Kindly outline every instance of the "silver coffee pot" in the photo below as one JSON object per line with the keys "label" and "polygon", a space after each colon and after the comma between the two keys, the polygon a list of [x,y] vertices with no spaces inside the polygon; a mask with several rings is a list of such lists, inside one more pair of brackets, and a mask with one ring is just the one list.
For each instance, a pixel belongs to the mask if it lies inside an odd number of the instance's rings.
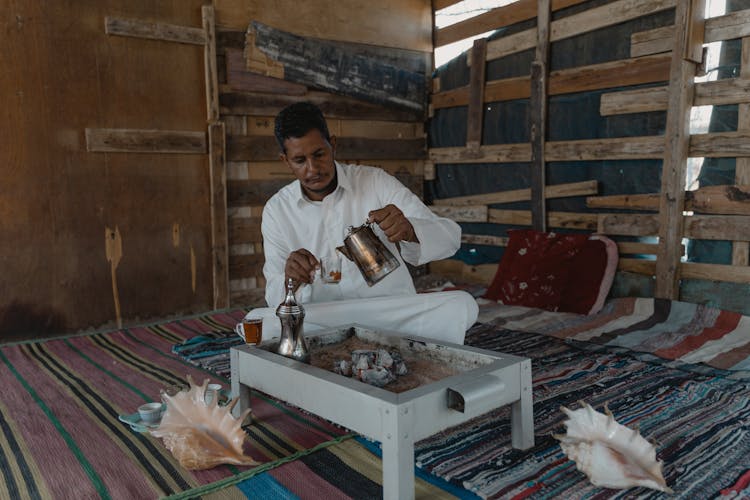
{"label": "silver coffee pot", "polygon": [[306,363],[310,362],[310,353],[304,337],[304,330],[303,326],[305,313],[304,309],[301,305],[297,303],[294,292],[294,283],[293,279],[289,278],[286,284],[286,294],[285,298],[276,310],[276,314],[279,318],[281,323],[281,330],[280,341],[276,350],[278,354]]}
{"label": "silver coffee pot", "polygon": [[377,236],[369,223],[365,222],[362,226],[357,227],[349,226],[348,234],[344,241],[344,245],[335,248],[341,253],[356,264],[368,286],[372,286],[384,278],[393,271],[400,266],[400,262],[389,250]]}

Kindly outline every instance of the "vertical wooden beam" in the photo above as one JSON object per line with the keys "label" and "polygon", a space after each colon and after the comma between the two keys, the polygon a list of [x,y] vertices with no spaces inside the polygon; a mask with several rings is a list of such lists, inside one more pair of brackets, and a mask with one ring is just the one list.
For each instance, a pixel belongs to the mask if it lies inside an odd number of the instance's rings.
{"label": "vertical wooden beam", "polygon": [[694,94],[694,78],[697,66],[695,62],[685,59],[685,55],[696,53],[691,44],[703,43],[694,34],[703,32],[693,26],[696,21],[701,22],[704,10],[705,0],[687,0],[677,2],[675,16],[675,40],[671,59],[666,130],[665,135],[665,151],[661,183],[659,225],[659,247],[657,252],[655,294],[657,298],[677,299],[679,295],[681,244],[684,222],[683,216],[686,167],[689,148],[689,133],[690,115]]}
{"label": "vertical wooden beam", "polygon": [[483,38],[474,41],[471,53],[471,61],[467,126],[467,137],[466,146],[470,151],[478,153],[482,138],[484,107],[484,96],[485,80],[486,58],[487,40]]}
{"label": "vertical wooden beam", "polygon": [[220,309],[229,307],[228,243],[228,222],[226,188],[226,150],[225,127],[223,122],[215,122],[208,125],[209,149],[210,206],[212,254],[213,287],[214,309]]}
{"label": "vertical wooden beam", "polygon": [[[735,180],[735,184],[740,185],[744,185],[750,183],[750,158],[746,157],[738,157],[736,161]],[[749,246],[748,242],[733,242],[732,265],[749,265]],[[740,78],[750,78],[750,37],[746,37],[742,39]],[[743,131],[750,130],[750,104],[743,103],[738,105],[738,131]]]}
{"label": "vertical wooden beam", "polygon": [[204,5],[202,8],[202,16],[203,26],[206,36],[206,42],[204,46],[204,58],[207,118],[208,123],[216,122],[219,118],[219,95],[216,50],[215,15],[213,5]]}
{"label": "vertical wooden beam", "polygon": [[546,231],[546,204],[544,191],[546,182],[546,164],[544,154],[544,146],[546,138],[548,61],[550,34],[550,0],[539,0],[537,15],[537,42],[535,59],[531,65],[530,131],[531,149],[531,197],[532,227],[539,231]]}

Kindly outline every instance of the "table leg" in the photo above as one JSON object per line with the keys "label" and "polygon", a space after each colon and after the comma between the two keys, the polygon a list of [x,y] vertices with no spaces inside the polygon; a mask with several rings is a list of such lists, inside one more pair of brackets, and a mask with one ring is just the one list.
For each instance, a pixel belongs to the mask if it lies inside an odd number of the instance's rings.
{"label": "table leg", "polygon": [[511,405],[511,427],[512,447],[518,449],[526,449],[531,448],[534,444],[534,433],[533,410],[532,387],[531,364],[530,360],[524,360],[520,365],[520,399]]}
{"label": "table leg", "polygon": [[414,436],[413,432],[414,422],[414,412],[412,404],[398,408],[393,406],[383,409],[383,432],[381,436],[382,449],[383,495],[384,500],[413,500],[415,496],[414,467]]}
{"label": "table leg", "polygon": [[246,409],[250,407],[250,401],[251,391],[250,387],[242,383],[240,378],[239,361],[239,351],[235,349],[230,349],[231,396],[231,398],[238,398],[238,401],[232,410],[232,414],[235,418],[239,418],[240,414]]}

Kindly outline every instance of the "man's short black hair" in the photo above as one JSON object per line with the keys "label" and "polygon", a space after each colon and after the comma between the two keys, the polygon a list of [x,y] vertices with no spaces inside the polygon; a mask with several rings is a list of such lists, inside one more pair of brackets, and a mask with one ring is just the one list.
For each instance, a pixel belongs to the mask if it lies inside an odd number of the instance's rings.
{"label": "man's short black hair", "polygon": [[331,141],[326,121],[319,107],[310,102],[297,102],[286,107],[279,112],[275,119],[274,134],[281,151],[283,154],[285,152],[284,141],[289,138],[298,138],[303,136],[313,129],[317,129],[327,141]]}

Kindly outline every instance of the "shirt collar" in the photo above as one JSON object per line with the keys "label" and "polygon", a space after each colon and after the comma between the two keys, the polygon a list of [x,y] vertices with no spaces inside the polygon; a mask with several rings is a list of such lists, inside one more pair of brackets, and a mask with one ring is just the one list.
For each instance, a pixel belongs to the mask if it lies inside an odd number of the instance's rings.
{"label": "shirt collar", "polygon": [[[336,161],[334,161],[337,178],[337,188],[327,196],[335,196],[338,191],[341,190],[347,191],[351,190],[351,183],[344,170],[340,164]],[[301,206],[305,203],[317,203],[307,198],[302,189],[301,183],[297,179],[297,189],[295,190],[296,196],[296,201],[298,206]]]}

